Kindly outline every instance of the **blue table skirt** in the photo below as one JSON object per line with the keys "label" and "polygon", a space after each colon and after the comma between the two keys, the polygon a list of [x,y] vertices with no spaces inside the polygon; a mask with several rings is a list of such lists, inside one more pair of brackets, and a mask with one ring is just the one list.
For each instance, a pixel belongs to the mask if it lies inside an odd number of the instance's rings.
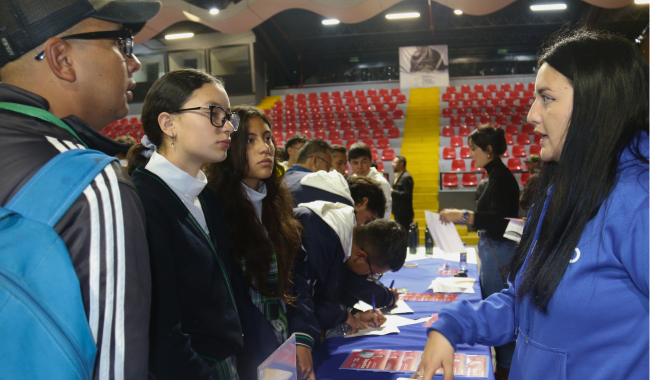
{"label": "blue table skirt", "polygon": [[[313,356],[317,380],[333,380],[395,379],[402,377],[410,377],[411,373],[388,373],[339,369],[352,350],[357,349],[382,349],[422,351],[426,342],[426,329],[421,322],[420,324],[399,327],[400,333],[381,336],[370,336],[350,338],[339,337],[327,339],[315,348]],[[395,279],[394,288],[406,287],[410,293],[432,293],[428,288],[431,283],[438,276],[438,271],[444,260],[429,258],[410,262],[419,264],[417,268],[403,268],[398,272],[385,274],[381,280],[387,287]],[[444,302],[418,301],[407,301],[408,305],[414,310],[414,314],[402,314],[402,316],[413,319],[418,319],[440,311],[448,303]],[[481,301],[481,293],[478,278],[478,269],[476,264],[468,264],[468,276],[477,279],[474,285],[474,294],[459,294],[458,300],[468,300],[473,303]],[[460,344],[457,348],[457,353],[480,355],[485,355],[491,364],[490,347],[479,345],[472,346]],[[459,263],[451,261],[449,269],[457,269]],[[495,379],[491,369],[488,373],[488,379]],[[455,378],[466,378],[460,375]],[[442,375],[435,376],[441,379]]]}

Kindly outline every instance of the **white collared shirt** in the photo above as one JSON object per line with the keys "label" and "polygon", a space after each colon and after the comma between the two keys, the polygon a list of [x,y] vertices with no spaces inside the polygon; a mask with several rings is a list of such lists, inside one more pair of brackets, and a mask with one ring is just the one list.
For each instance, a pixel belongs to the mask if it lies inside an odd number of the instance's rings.
{"label": "white collared shirt", "polygon": [[262,181],[260,181],[259,189],[256,191],[252,189],[242,182],[242,186],[248,197],[252,203],[254,205],[259,222],[262,223],[262,203],[267,194],[266,184]]}
{"label": "white collared shirt", "polygon": [[206,221],[198,196],[203,190],[207,183],[207,178],[201,170],[195,178],[177,167],[160,154],[154,152],[144,168],[157,175],[170,187],[183,203],[205,232],[209,235],[209,230]]}

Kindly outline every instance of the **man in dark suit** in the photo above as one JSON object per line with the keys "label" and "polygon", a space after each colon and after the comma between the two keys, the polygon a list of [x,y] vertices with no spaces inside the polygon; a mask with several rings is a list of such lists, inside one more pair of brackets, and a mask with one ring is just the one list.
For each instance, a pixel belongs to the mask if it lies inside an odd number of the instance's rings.
{"label": "man in dark suit", "polygon": [[413,221],[414,216],[413,203],[413,192],[414,182],[412,177],[409,172],[406,171],[406,158],[402,156],[396,156],[392,164],[393,169],[395,173],[395,179],[393,183],[393,188],[391,192],[392,202],[392,213],[398,223],[408,230],[409,226]]}

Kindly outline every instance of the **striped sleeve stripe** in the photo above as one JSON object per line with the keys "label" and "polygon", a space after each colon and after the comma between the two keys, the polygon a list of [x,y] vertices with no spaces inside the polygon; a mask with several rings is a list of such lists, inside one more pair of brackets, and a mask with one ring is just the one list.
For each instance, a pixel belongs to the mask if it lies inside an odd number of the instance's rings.
{"label": "striped sleeve stripe", "polygon": [[124,226],[122,205],[119,187],[117,177],[112,166],[108,165],[105,170],[109,179],[115,213],[117,268],[117,273],[115,317],[115,349],[114,376],[115,380],[124,380],[124,375],[125,340],[124,333],[124,313],[125,291],[125,253]]}
{"label": "striped sleeve stripe", "polygon": [[90,242],[89,273],[89,324],[95,343],[98,342],[99,314],[100,278],[100,236],[100,221],[97,197],[91,183],[83,192],[86,197],[90,208],[91,233]]}
{"label": "striped sleeve stripe", "polygon": [[99,367],[99,380],[108,380],[110,374],[111,344],[114,303],[114,256],[115,252],[114,241],[114,233],[112,204],[108,190],[102,175],[96,177],[97,182],[101,197],[103,208],[105,226],[105,266],[106,264],[104,319],[100,352]]}

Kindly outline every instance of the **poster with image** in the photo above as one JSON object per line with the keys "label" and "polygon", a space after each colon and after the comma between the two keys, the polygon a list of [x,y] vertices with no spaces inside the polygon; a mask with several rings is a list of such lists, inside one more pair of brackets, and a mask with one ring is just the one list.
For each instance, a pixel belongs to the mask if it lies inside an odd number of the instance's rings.
{"label": "poster with image", "polygon": [[449,74],[448,45],[430,45],[424,46],[399,47],[400,76],[400,89],[423,88],[428,88],[445,86],[449,86]]}

